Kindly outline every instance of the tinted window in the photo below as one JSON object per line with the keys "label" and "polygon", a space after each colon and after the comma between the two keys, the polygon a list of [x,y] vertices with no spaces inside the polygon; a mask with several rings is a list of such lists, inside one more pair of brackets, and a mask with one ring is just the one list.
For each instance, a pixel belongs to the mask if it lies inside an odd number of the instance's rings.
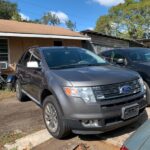
{"label": "tinted window", "polygon": [[103,59],[91,52],[87,50],[78,48],[63,48],[61,49],[46,49],[43,51],[44,53],[45,58],[47,63],[50,68],[65,67],[75,67],[91,65],[99,65],[106,64],[106,63]]}
{"label": "tinted window", "polygon": [[136,49],[138,50],[132,50],[128,51],[128,55],[131,60],[133,61],[137,61],[150,62],[150,49],[138,49],[140,50]]}
{"label": "tinted window", "polygon": [[21,65],[26,66],[27,66],[27,62],[29,61],[31,56],[30,52],[27,52],[24,56],[22,60],[20,62]]}
{"label": "tinted window", "polygon": [[102,52],[102,57],[103,55],[105,59],[110,62],[114,62],[112,61],[114,56],[114,51],[110,50],[112,51],[107,51],[103,53]]}
{"label": "tinted window", "polygon": [[116,52],[116,54],[114,51],[114,60],[122,59],[126,59],[125,58],[122,54]]}

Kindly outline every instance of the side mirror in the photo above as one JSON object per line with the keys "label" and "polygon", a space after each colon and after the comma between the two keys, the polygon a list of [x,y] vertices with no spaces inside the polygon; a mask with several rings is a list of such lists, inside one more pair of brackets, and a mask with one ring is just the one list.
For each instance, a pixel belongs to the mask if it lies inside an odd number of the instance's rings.
{"label": "side mirror", "polygon": [[125,59],[121,58],[120,58],[116,60],[116,64],[121,65],[125,65]]}
{"label": "side mirror", "polygon": [[27,67],[30,68],[39,68],[38,62],[36,61],[30,61],[28,62],[27,63]]}

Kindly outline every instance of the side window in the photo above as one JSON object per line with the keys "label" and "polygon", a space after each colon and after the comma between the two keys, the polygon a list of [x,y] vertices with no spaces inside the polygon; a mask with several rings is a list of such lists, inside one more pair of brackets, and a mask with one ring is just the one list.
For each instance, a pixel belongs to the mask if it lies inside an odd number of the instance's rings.
{"label": "side window", "polygon": [[102,57],[106,60],[110,62],[111,62],[111,53],[113,52],[109,51],[105,51],[107,52],[102,53]]}
{"label": "side window", "polygon": [[41,67],[41,61],[39,57],[33,54],[32,55],[30,61],[34,61],[38,62],[38,66]]}
{"label": "side window", "polygon": [[8,40],[6,39],[0,39],[0,62],[8,62]]}
{"label": "side window", "polygon": [[26,66],[27,66],[27,62],[29,61],[31,57],[31,53],[29,52],[27,52],[24,56],[20,62],[21,65]]}
{"label": "side window", "polygon": [[119,59],[125,59],[125,57],[121,54],[116,52],[115,54],[114,52],[114,61],[118,60]]}
{"label": "side window", "polygon": [[129,56],[132,61],[137,61],[142,60],[142,58],[140,54],[136,52],[131,52],[133,53],[129,53]]}
{"label": "side window", "polygon": [[[113,59],[113,63],[118,64],[118,63],[121,65],[127,65],[128,63],[127,58],[122,54],[118,52],[115,52],[114,55]],[[120,58],[122,62],[120,63],[118,61]]]}

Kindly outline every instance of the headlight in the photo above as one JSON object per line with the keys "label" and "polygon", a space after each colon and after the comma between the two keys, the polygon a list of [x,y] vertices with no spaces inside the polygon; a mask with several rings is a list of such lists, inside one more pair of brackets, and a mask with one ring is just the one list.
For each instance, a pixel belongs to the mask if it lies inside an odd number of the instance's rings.
{"label": "headlight", "polygon": [[66,95],[74,97],[79,97],[83,99],[86,103],[95,103],[96,101],[96,100],[91,87],[65,87],[64,90],[66,94]]}
{"label": "headlight", "polygon": [[140,77],[138,80],[141,87],[141,92],[145,92],[146,91],[146,87],[142,78]]}

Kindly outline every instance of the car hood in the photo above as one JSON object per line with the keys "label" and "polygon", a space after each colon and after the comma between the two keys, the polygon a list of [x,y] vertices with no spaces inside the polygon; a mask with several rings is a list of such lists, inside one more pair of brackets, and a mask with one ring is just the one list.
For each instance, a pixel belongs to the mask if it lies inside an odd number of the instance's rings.
{"label": "car hood", "polygon": [[105,65],[107,66],[100,66],[84,67],[68,69],[59,70],[55,70],[53,71],[56,76],[60,78],[59,79],[65,80],[71,82],[72,85],[75,86],[86,86],[99,85],[103,85],[117,83],[124,82],[138,78],[138,74],[132,71],[130,71],[126,69],[121,69],[121,68],[109,65]]}
{"label": "car hood", "polygon": [[147,120],[141,127],[126,140],[124,144],[128,149],[129,147],[129,150],[148,150],[150,146],[150,120]]}

